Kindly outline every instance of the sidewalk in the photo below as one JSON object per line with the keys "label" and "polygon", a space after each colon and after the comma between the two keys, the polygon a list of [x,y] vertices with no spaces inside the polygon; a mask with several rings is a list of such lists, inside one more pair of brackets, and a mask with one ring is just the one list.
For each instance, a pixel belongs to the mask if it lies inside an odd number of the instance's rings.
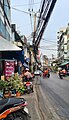
{"label": "sidewalk", "polygon": [[37,106],[38,106],[37,103],[36,93],[35,88],[35,84],[34,87],[34,92],[32,93],[21,96],[22,99],[22,97],[26,99],[28,104],[27,106],[29,113],[31,117],[31,120],[40,120]]}

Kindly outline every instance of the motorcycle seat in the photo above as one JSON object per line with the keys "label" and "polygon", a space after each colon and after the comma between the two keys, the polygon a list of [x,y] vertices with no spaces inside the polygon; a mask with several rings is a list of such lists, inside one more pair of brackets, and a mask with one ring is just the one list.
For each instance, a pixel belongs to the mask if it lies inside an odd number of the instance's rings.
{"label": "motorcycle seat", "polygon": [[21,104],[25,104],[26,100],[23,98],[8,98],[0,100],[0,114],[6,110],[10,108],[15,107]]}

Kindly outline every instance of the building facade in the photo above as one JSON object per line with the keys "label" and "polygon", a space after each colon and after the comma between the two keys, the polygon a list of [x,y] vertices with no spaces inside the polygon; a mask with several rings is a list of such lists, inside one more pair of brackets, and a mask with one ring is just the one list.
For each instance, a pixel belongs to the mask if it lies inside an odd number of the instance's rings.
{"label": "building facade", "polygon": [[6,40],[10,40],[11,28],[10,21],[11,23],[11,16],[10,12],[11,14],[10,4],[10,0],[0,0],[0,35],[6,39]]}
{"label": "building facade", "polygon": [[69,23],[66,30],[67,34],[67,57],[69,61]]}
{"label": "building facade", "polygon": [[13,43],[11,40],[11,11],[10,4],[10,0],[0,0],[0,78],[2,74],[3,76],[5,72],[5,61],[6,59],[11,60],[15,59],[14,58],[11,53],[13,50],[13,52],[17,51],[21,51],[22,49],[18,47],[14,44]]}
{"label": "building facade", "polygon": [[60,64],[66,61],[67,59],[67,39],[66,28],[63,28],[59,30],[57,37],[58,41],[57,39],[57,46],[58,50],[57,55],[59,64]]}
{"label": "building facade", "polygon": [[[0,0],[0,59],[3,59],[2,58],[2,52],[3,48],[5,45],[3,39],[4,39],[9,41],[10,39],[11,29],[10,25],[11,26],[10,24],[11,20],[11,16],[10,12],[11,14],[10,5],[10,0]],[[3,65],[2,67],[2,61],[0,60],[0,75],[1,75],[3,71],[2,69]],[[3,40],[3,44],[2,42]]]}

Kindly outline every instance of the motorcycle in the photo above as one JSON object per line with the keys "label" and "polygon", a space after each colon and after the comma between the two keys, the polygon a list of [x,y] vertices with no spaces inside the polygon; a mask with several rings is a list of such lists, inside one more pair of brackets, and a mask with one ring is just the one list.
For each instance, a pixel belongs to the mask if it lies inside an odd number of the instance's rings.
{"label": "motorcycle", "polygon": [[60,79],[63,79],[63,74],[60,70],[59,75]]}
{"label": "motorcycle", "polygon": [[27,82],[24,84],[28,94],[32,92],[33,92],[33,87],[32,82]]}
{"label": "motorcycle", "polygon": [[44,72],[43,74],[43,78],[47,78],[45,77],[49,78],[50,77],[50,73],[49,72],[47,73]]}
{"label": "motorcycle", "polygon": [[25,75],[23,80],[24,84],[24,87],[26,91],[28,94],[32,92],[33,92],[33,87],[32,78],[27,78]]}
{"label": "motorcycle", "polygon": [[0,120],[30,120],[30,115],[29,117],[28,111],[26,107],[27,103],[25,99],[23,98],[4,98],[6,99],[1,99],[0,102]]}

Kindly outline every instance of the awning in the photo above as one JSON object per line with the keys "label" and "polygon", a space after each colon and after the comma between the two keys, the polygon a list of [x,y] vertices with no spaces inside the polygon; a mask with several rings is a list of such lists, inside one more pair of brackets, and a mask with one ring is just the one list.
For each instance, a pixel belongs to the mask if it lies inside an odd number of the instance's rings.
{"label": "awning", "polygon": [[63,63],[59,66],[65,66],[63,65],[69,64],[69,62],[67,61]]}
{"label": "awning", "polygon": [[21,51],[22,49],[18,47],[10,41],[7,40],[0,36],[0,51]]}
{"label": "awning", "polygon": [[21,53],[24,51],[11,51],[7,52],[9,51],[6,51],[2,52],[2,59],[12,59],[10,60],[15,59],[18,61],[22,61],[20,62],[24,63],[24,55]]}

